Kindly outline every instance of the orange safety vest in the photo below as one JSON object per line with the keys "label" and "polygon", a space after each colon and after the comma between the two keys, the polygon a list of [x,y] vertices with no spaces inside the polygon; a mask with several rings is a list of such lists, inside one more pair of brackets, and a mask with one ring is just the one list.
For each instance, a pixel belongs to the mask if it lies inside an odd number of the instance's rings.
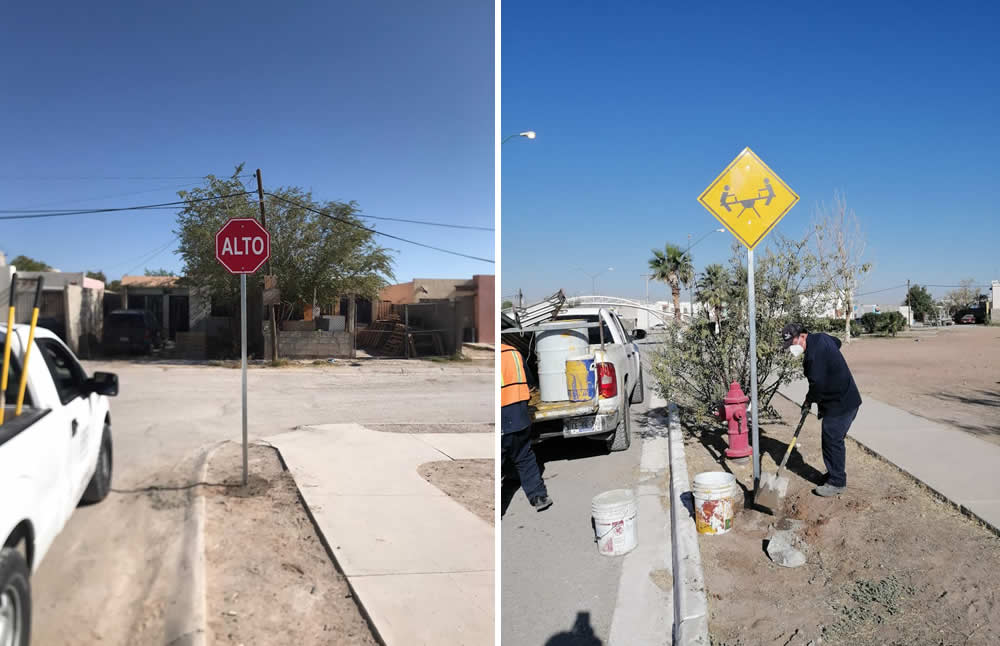
{"label": "orange safety vest", "polygon": [[501,344],[501,407],[530,399],[530,394],[526,379],[526,375],[522,356],[516,348],[506,344]]}

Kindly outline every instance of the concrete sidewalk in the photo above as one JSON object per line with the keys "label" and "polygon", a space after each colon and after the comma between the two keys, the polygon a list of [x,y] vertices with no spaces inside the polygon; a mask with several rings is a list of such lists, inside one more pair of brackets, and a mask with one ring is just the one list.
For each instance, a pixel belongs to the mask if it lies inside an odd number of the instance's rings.
{"label": "concrete sidewalk", "polygon": [[[849,436],[895,465],[974,516],[1000,531],[1000,480],[994,476],[1000,465],[1000,446],[984,441],[955,428],[936,423],[876,400],[862,392],[863,404],[850,431]],[[802,379],[781,388],[778,392],[797,403],[802,403],[808,390],[808,382]]]}
{"label": "concrete sidewalk", "polygon": [[309,427],[267,438],[280,452],[335,557],[385,644],[481,645],[494,643],[494,528],[422,478],[416,470],[420,464],[451,459],[494,458],[494,433],[397,433],[373,431],[357,424],[336,424]]}

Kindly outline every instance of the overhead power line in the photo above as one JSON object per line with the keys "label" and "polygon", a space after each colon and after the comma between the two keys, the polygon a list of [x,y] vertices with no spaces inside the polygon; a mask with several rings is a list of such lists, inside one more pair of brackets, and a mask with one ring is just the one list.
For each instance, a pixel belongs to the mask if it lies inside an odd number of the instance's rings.
{"label": "overhead power line", "polygon": [[494,227],[489,227],[470,225],[462,225],[419,220],[405,219],[380,216],[373,216],[359,213],[355,215],[360,218],[364,218],[399,222],[458,229],[489,231],[494,231]]}
{"label": "overhead power line", "polygon": [[191,198],[184,200],[155,204],[126,207],[94,209],[71,211],[53,211],[38,213],[0,216],[0,220],[9,220],[30,219],[74,215],[97,214],[152,209],[162,207],[168,207],[241,196],[251,194],[251,191],[201,198]]}
{"label": "overhead power line", "polygon": [[[0,181],[102,181],[106,180],[123,181],[166,180],[205,179],[205,175],[197,176],[0,176]],[[246,175],[240,175],[236,177],[242,178],[255,177],[251,174]]]}
{"label": "overhead power line", "polygon": [[494,260],[454,251],[419,242],[382,232],[356,223],[351,221],[296,202],[271,193],[265,192],[266,195],[278,200],[298,207],[311,212],[349,225],[369,232],[373,234],[382,236],[448,254],[486,262],[491,264],[495,264]]}

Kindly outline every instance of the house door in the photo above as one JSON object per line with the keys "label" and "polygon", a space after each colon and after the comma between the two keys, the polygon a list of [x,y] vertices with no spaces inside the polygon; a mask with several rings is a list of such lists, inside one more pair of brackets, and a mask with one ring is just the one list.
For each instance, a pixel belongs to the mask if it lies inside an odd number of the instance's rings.
{"label": "house door", "polygon": [[189,295],[170,295],[169,308],[169,339],[175,340],[177,332],[185,332],[189,331]]}

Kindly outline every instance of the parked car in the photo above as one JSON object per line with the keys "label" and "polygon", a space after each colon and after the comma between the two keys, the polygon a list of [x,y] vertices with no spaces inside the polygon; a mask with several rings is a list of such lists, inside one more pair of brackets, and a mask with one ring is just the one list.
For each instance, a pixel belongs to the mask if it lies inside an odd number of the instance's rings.
{"label": "parked car", "polygon": [[976,319],[975,315],[970,313],[963,315],[960,319],[960,323],[965,324],[976,324]]}
{"label": "parked car", "polygon": [[[4,424],[0,425],[0,491],[5,492],[0,513],[0,643],[27,646],[31,634],[31,578],[80,501],[91,504],[102,501],[110,492],[112,467],[111,422],[108,397],[118,395],[118,378],[115,374],[98,372],[89,377],[69,348],[48,329],[36,328],[28,365],[27,387],[21,416],[13,417],[29,329],[26,325],[17,325],[11,337],[11,355]],[[0,324],[0,344],[6,339],[7,327]]]}
{"label": "parked car", "polygon": [[[555,437],[587,437],[604,441],[610,451],[627,450],[631,443],[630,405],[644,400],[644,386],[639,345],[634,341],[646,338],[645,330],[638,329],[628,332],[617,314],[610,309],[591,307],[573,307],[561,311],[550,320],[517,333],[504,332],[504,342],[519,348],[525,357],[528,368],[535,378],[530,384],[534,440],[540,441]],[[594,389],[592,399],[572,399],[567,388],[561,390],[558,397],[543,397],[541,380],[545,374],[552,376],[555,384],[567,384],[567,370],[565,357],[549,361],[537,351],[539,334],[562,330],[571,335],[587,334],[586,338],[581,338],[587,360],[592,362]]]}
{"label": "parked car", "polygon": [[151,353],[153,349],[160,349],[163,345],[162,328],[160,322],[151,312],[143,310],[114,310],[104,320],[103,341],[104,351],[109,354],[120,353]]}

